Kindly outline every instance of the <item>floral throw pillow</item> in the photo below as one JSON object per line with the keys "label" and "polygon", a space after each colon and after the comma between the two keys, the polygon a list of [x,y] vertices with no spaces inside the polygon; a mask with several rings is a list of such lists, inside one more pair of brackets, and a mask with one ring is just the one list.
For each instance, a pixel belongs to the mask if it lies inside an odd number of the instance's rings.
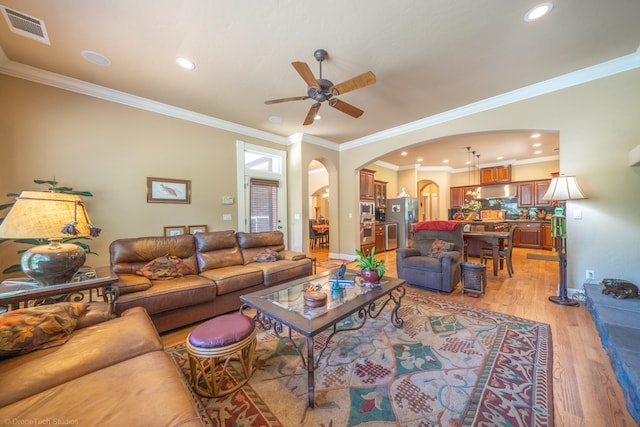
{"label": "floral throw pillow", "polygon": [[431,247],[430,251],[429,256],[434,257],[438,257],[444,253],[453,250],[454,246],[453,242],[447,242],[440,239],[435,239]]}
{"label": "floral throw pillow", "polygon": [[167,255],[155,259],[146,264],[143,268],[135,273],[153,280],[167,280],[186,275],[195,273],[193,267],[188,263],[184,262],[180,257]]}
{"label": "floral throw pillow", "polygon": [[265,249],[265,250],[261,252],[257,255],[253,257],[253,261],[258,262],[272,262],[283,259],[283,258],[278,252],[271,249]]}
{"label": "floral throw pillow", "polygon": [[49,347],[60,345],[66,342],[77,325],[78,319],[87,309],[85,303],[69,302],[52,304],[15,310],[0,315],[0,357],[14,356]]}

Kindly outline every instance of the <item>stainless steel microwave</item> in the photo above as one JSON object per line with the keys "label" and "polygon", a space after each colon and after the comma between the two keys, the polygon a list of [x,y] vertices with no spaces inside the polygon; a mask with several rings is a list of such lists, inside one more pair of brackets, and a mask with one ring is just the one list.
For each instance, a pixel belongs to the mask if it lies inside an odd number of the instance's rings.
{"label": "stainless steel microwave", "polygon": [[375,214],[375,206],[374,202],[362,201],[360,201],[360,211],[359,213],[362,218],[362,216],[373,217]]}

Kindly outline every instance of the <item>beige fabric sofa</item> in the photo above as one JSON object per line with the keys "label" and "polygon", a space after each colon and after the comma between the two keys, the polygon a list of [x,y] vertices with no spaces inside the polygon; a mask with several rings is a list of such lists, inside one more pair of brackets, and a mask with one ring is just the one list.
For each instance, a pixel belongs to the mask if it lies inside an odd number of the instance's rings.
{"label": "beige fabric sofa", "polygon": [[165,352],[160,338],[145,310],[140,307],[125,311],[121,317],[109,321],[109,305],[105,303],[91,303],[88,312],[81,317],[69,340],[62,345],[0,360],[0,420],[7,425],[133,426],[203,426],[181,374]]}
{"label": "beige fabric sofa", "polygon": [[[120,279],[115,284],[117,294],[114,304],[116,315],[136,306],[145,307],[159,332],[163,332],[238,309],[241,304],[239,296],[270,286],[312,274],[312,261],[304,253],[284,250],[283,232],[248,233],[231,231],[219,231],[167,237],[145,237],[115,240],[110,246],[111,267]],[[166,255],[175,256],[193,267],[194,273],[168,280],[153,280],[136,273],[152,260]],[[283,258],[273,262],[255,262],[253,258],[268,249],[277,252]]]}

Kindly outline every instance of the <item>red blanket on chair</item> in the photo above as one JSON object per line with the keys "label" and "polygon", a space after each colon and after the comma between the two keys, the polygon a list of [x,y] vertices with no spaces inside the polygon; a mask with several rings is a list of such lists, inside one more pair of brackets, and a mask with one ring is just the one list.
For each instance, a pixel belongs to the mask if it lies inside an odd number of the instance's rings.
{"label": "red blanket on chair", "polygon": [[454,221],[435,220],[437,221],[424,221],[417,223],[414,229],[415,233],[420,230],[433,230],[448,231],[452,231],[461,223]]}

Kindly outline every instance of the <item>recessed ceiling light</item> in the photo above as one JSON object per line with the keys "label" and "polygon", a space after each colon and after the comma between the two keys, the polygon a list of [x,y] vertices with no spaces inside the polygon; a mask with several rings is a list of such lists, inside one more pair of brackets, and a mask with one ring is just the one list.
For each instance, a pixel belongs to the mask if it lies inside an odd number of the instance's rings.
{"label": "recessed ceiling light", "polygon": [[443,160],[443,163],[448,163],[449,161],[450,160],[447,159]]}
{"label": "recessed ceiling light", "polygon": [[525,14],[524,19],[527,22],[531,22],[536,20],[542,17],[547,14],[552,10],[553,6],[552,2],[546,2],[536,6],[531,9]]}
{"label": "recessed ceiling light", "polygon": [[185,58],[180,57],[176,59],[176,63],[181,67],[188,70],[192,70],[195,69],[195,64],[191,61]]}
{"label": "recessed ceiling light", "polygon": [[505,157],[502,156],[499,156],[498,155],[497,160],[501,160]]}
{"label": "recessed ceiling light", "polygon": [[542,151],[540,150],[538,150],[533,153],[537,155],[542,153]]}
{"label": "recessed ceiling light", "polygon": [[402,152],[401,153],[402,156],[406,156],[408,153],[404,151]]}
{"label": "recessed ceiling light", "polygon": [[535,147],[539,147],[543,144],[539,143],[536,143],[531,146]]}
{"label": "recessed ceiling light", "polygon": [[418,158],[417,160],[418,162],[422,162],[423,160],[423,158]]}
{"label": "recessed ceiling light", "polygon": [[277,116],[271,116],[267,119],[272,123],[280,123],[282,121],[281,117]]}
{"label": "recessed ceiling light", "polygon": [[105,56],[99,53],[92,51],[86,50],[82,50],[81,54],[83,58],[92,63],[97,65],[106,67],[111,65],[111,61]]}
{"label": "recessed ceiling light", "polygon": [[531,135],[531,138],[540,138],[541,136],[541,134],[539,133],[535,133]]}

